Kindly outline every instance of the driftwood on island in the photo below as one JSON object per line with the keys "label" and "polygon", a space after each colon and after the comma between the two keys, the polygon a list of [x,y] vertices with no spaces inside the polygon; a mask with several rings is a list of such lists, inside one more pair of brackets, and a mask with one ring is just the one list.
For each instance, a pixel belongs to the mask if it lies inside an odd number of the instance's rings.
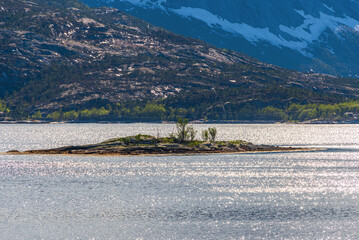
{"label": "driftwood on island", "polygon": [[299,148],[281,147],[262,145],[255,145],[251,143],[243,141],[218,141],[214,142],[202,141],[191,141],[179,142],[174,138],[158,138],[147,135],[137,135],[128,137],[112,139],[96,144],[73,146],[69,146],[57,148],[38,150],[29,150],[21,152],[16,150],[8,151],[7,154],[69,154],[73,155],[77,154],[96,155],[130,155],[163,154],[194,154],[217,153],[229,153],[252,152],[290,151],[305,150]]}

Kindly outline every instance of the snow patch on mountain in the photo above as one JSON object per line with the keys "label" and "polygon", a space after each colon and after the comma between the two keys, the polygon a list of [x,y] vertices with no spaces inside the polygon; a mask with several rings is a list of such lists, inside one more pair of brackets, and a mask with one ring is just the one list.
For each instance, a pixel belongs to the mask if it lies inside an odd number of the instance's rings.
{"label": "snow patch on mountain", "polygon": [[[345,26],[355,31],[359,31],[359,21],[347,16],[338,17],[319,12],[319,16],[315,17],[309,14],[305,14],[304,10],[295,10],[295,12],[303,18],[303,24],[294,27],[292,26],[278,25],[280,33],[274,33],[273,29],[267,28],[254,27],[244,22],[240,23],[231,21],[202,8],[186,7],[176,8],[168,8],[167,4],[167,0],[119,0],[122,2],[127,2],[139,7],[154,9],[160,9],[166,12],[171,12],[183,17],[196,19],[202,21],[212,28],[219,28],[223,30],[236,35],[240,35],[250,42],[254,44],[265,41],[274,46],[281,48],[286,47],[297,51],[305,56],[312,57],[309,52],[309,47],[314,41],[318,41],[322,33],[329,29],[338,35],[340,30],[343,30],[342,26]],[[336,10],[323,3],[324,7],[334,14]]]}
{"label": "snow patch on mountain", "polygon": [[303,24],[297,27],[291,27],[280,25],[279,29],[284,33],[289,35],[296,40],[291,40],[287,39],[281,34],[277,35],[271,32],[269,28],[257,28],[244,23],[233,23],[206,10],[198,8],[183,7],[179,9],[169,9],[173,12],[187,18],[192,18],[203,21],[211,27],[219,27],[228,32],[241,35],[249,41],[252,42],[266,41],[277,47],[287,47],[298,51],[307,56],[311,56],[306,50],[313,42],[318,40],[322,33],[328,29],[332,30],[333,32],[338,33],[339,28],[342,26],[346,26],[357,31],[359,30],[359,21],[349,17],[336,17],[320,12],[318,18],[305,14],[303,10],[296,10],[297,13],[302,16],[304,20]]}
{"label": "snow patch on mountain", "polygon": [[278,47],[287,47],[298,50],[305,55],[309,55],[304,50],[308,45],[306,42],[285,40],[282,36],[278,36],[271,32],[270,32],[269,28],[256,28],[244,23],[233,23],[216,15],[213,14],[206,10],[197,8],[183,7],[179,9],[172,9],[170,10],[184,17],[191,17],[202,21],[206,23],[211,27],[219,27],[228,32],[235,34],[240,34],[249,41],[253,43],[261,41],[266,41]]}
{"label": "snow patch on mountain", "polygon": [[[167,0],[158,0],[154,1],[148,0],[120,0],[120,2],[128,2],[132,4],[133,5],[140,7],[155,9],[155,8],[159,8],[165,11],[167,11],[166,10],[163,5],[165,4]],[[116,0],[106,0],[109,1],[113,2]]]}
{"label": "snow patch on mountain", "polygon": [[320,17],[316,18],[310,15],[306,15],[303,10],[296,10],[297,13],[301,15],[304,19],[303,24],[297,27],[288,27],[280,24],[280,30],[304,42],[311,43],[316,40],[318,40],[320,36],[325,30],[329,29],[336,33],[337,33],[341,26],[346,26],[354,30],[358,25],[359,21],[349,17],[342,18],[328,15],[320,12]]}
{"label": "snow patch on mountain", "polygon": [[325,7],[332,12],[335,13],[335,10],[331,7],[330,7],[327,5],[323,3],[324,8]]}

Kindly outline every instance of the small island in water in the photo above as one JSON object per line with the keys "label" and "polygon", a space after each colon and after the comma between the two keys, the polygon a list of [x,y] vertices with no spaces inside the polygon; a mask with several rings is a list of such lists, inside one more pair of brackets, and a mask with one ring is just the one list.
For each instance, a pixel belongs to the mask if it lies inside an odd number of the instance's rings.
{"label": "small island in water", "polygon": [[300,148],[282,147],[263,145],[255,145],[251,143],[243,141],[217,141],[213,142],[207,141],[200,141],[196,140],[183,142],[177,142],[175,138],[159,138],[147,135],[135,135],[137,136],[132,136],[108,140],[100,143],[94,144],[74,146],[68,146],[57,148],[38,150],[30,150],[21,152],[14,150],[6,152],[9,154],[71,154],[104,155],[128,155],[173,154],[193,154],[216,153],[228,153],[251,152],[289,151],[304,150]]}
{"label": "small island in water", "polygon": [[285,147],[281,147],[266,145],[256,145],[242,140],[232,141],[216,141],[217,132],[217,128],[209,128],[206,130],[202,131],[202,140],[196,140],[197,131],[190,125],[188,125],[188,120],[179,119],[177,125],[176,132],[167,137],[154,137],[154,136],[138,134],[138,135],[112,139],[95,144],[62,147],[49,149],[33,150],[29,150],[21,152],[16,150],[8,151],[7,154],[75,154],[98,155],[129,155],[172,154],[196,154],[219,153],[261,152],[284,151],[293,151],[308,150],[308,149]]}

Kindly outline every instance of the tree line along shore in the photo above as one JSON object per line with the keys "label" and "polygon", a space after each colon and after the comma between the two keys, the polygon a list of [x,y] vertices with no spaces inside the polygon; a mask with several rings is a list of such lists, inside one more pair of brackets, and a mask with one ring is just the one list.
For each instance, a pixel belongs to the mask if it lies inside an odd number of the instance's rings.
{"label": "tree line along shore", "polygon": [[187,108],[181,107],[169,107],[165,104],[158,101],[109,104],[102,106],[73,110],[58,110],[48,113],[39,110],[32,113],[26,113],[21,108],[17,109],[12,109],[7,106],[5,102],[0,100],[0,121],[31,121],[54,122],[65,121],[88,122],[113,121],[124,122],[151,122],[174,121],[180,118],[186,118],[192,120],[201,120],[205,122],[222,121],[263,121],[286,122],[303,122],[307,121],[328,122],[342,122],[344,121],[359,122],[359,102],[355,101],[333,104],[307,104],[303,105],[297,104],[291,104],[283,108],[271,106],[267,106],[262,108],[249,103],[242,106],[231,106],[231,104],[226,104],[212,108],[206,104],[196,105]]}

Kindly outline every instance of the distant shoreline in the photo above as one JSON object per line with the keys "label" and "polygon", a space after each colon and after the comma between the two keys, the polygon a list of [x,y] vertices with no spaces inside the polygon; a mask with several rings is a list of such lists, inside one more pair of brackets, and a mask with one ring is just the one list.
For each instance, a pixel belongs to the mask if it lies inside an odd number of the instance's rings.
{"label": "distant shoreline", "polygon": [[[175,121],[155,121],[151,122],[133,121],[61,121],[57,122],[51,121],[40,121],[25,120],[21,121],[0,121],[0,125],[3,124],[10,124],[8,125],[15,124],[55,124],[133,124],[137,123],[158,124],[175,124]],[[193,124],[306,124],[311,125],[334,124],[359,124],[359,120],[357,121],[314,121],[292,122],[268,121],[198,121],[197,120],[190,122]]]}

